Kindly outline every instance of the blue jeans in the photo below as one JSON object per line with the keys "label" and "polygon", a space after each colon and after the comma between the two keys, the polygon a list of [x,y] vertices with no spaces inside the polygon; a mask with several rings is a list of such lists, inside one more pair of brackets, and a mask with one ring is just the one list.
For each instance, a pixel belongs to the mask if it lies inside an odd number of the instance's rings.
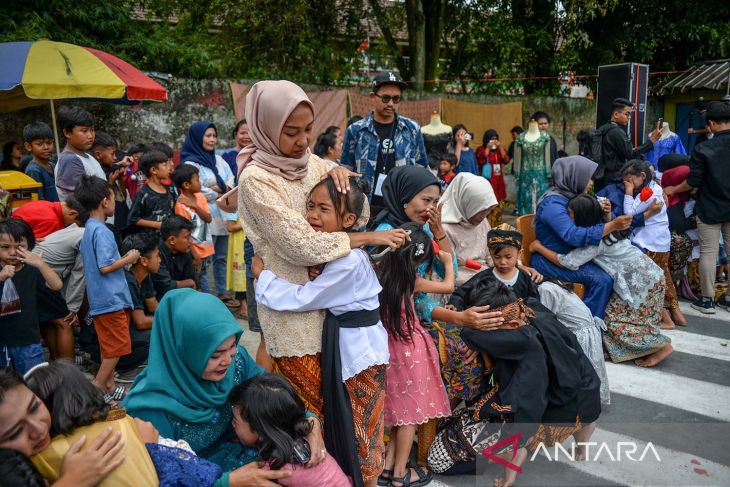
{"label": "blue jeans", "polygon": [[215,254],[205,259],[201,268],[201,273],[198,284],[201,291],[207,293],[211,292],[207,269],[207,266],[212,262],[213,270],[213,275],[216,294],[221,295],[227,292],[227,271],[228,235],[216,236],[214,234],[213,238]]}
{"label": "blue jeans", "polygon": [[43,346],[39,343],[22,346],[12,347],[2,346],[0,352],[0,366],[5,367],[13,367],[21,376],[33,367],[45,361],[43,351]]}
{"label": "blue jeans", "polygon": [[200,272],[198,276],[198,287],[200,291],[206,293],[210,293],[210,285],[208,275],[208,267],[211,257],[207,257],[202,259]]}
{"label": "blue jeans", "polygon": [[554,278],[562,281],[582,283],[586,288],[586,294],[583,300],[594,316],[603,319],[605,315],[605,310],[613,290],[613,279],[604,271],[598,266],[592,262],[588,262],[575,271],[560,267],[555,265],[539,254],[532,254],[531,261],[531,266],[544,275],[545,279]]}
{"label": "blue jeans", "polygon": [[212,257],[213,266],[213,270],[216,292],[219,296],[227,292],[227,285],[226,281],[227,275],[227,265],[228,243],[229,238],[228,235],[222,235],[220,236],[213,236],[215,253]]}

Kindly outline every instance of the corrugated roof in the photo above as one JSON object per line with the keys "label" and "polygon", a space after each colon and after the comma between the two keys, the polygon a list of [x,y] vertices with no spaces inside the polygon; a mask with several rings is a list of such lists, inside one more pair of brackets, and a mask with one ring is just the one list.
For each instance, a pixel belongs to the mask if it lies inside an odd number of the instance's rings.
{"label": "corrugated roof", "polygon": [[701,89],[714,90],[726,90],[728,86],[730,74],[730,59],[708,61],[697,65],[661,86],[659,90],[659,94],[668,94],[685,92],[691,90]]}

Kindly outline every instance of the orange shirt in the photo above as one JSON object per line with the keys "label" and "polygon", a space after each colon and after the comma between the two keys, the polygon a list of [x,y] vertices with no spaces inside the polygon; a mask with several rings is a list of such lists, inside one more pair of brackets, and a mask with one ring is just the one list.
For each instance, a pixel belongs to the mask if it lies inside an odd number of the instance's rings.
{"label": "orange shirt", "polygon": [[[210,256],[215,253],[213,241],[208,224],[192,209],[179,201],[175,205],[175,214],[182,216],[191,221],[193,225],[193,229],[191,235],[193,246],[192,250],[195,256],[202,259]],[[202,193],[199,192],[194,194],[198,207],[208,212],[210,212],[208,202]]]}

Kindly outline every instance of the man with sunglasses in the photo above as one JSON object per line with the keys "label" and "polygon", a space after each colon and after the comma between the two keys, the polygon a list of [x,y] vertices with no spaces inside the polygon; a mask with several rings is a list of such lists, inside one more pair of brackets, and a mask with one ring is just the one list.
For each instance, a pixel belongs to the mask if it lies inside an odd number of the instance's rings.
{"label": "man with sunglasses", "polygon": [[420,165],[426,167],[428,163],[423,138],[418,124],[413,120],[397,114],[396,107],[400,103],[402,94],[407,85],[396,71],[387,70],[377,74],[372,82],[372,91],[369,95],[373,105],[373,110],[361,120],[349,126],[346,131],[343,144],[343,151],[340,163],[358,173],[371,184],[371,217],[375,217],[383,207],[382,194],[382,184],[393,167],[405,165]]}
{"label": "man with sunglasses", "polygon": [[639,158],[653,148],[653,142],[660,138],[661,132],[656,128],[650,135],[650,140],[634,149],[631,144],[626,131],[633,109],[633,102],[623,98],[615,98],[612,103],[612,111],[611,120],[598,129],[603,135],[603,151],[601,161],[597,161],[599,166],[594,177],[594,184],[596,191],[617,180],[621,181],[621,169],[628,160]]}

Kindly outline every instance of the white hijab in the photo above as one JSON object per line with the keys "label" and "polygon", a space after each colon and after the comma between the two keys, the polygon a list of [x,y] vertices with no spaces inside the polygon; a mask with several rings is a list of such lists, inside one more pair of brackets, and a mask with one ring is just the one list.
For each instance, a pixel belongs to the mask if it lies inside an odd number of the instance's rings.
{"label": "white hijab", "polygon": [[442,223],[469,225],[468,219],[482,211],[496,206],[498,202],[490,183],[486,178],[469,173],[458,173],[451,182],[439,201],[443,204],[442,213]]}

